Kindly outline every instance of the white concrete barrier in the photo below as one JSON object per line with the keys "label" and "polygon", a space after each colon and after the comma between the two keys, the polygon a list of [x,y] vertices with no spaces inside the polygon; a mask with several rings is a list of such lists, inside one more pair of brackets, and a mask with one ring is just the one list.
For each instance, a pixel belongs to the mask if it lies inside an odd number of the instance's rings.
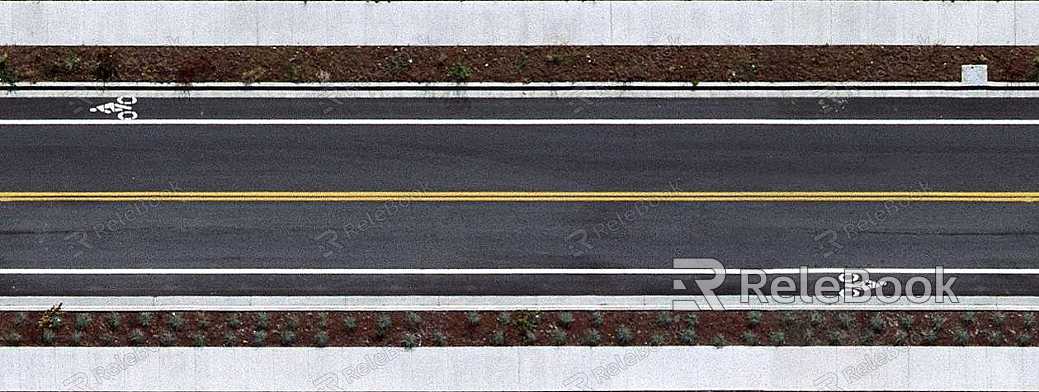
{"label": "white concrete barrier", "polygon": [[207,2],[185,1],[0,1],[0,45],[1039,45],[1039,2],[1033,1],[631,1],[415,1],[383,2],[351,1],[336,2],[252,1]]}
{"label": "white concrete barrier", "polygon": [[496,390],[534,391],[581,390],[928,390],[1039,390],[1039,348],[995,347],[732,347],[703,347],[501,347],[418,348],[410,351],[392,348],[0,348],[0,389],[18,391],[69,390],[142,391],[284,391],[307,390],[455,391]]}

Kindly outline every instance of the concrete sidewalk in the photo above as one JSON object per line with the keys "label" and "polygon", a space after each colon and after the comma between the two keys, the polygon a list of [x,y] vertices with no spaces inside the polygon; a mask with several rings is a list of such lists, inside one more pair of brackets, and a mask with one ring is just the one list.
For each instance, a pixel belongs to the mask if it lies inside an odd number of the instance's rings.
{"label": "concrete sidewalk", "polygon": [[1033,1],[675,1],[463,1],[336,2],[242,1],[218,2],[176,1],[44,1],[0,1],[0,45],[480,45],[1039,45],[1039,2]]}
{"label": "concrete sidewalk", "polygon": [[759,390],[1039,390],[1039,349],[999,347],[733,347],[717,348],[710,347],[504,347],[420,348],[410,351],[393,348],[0,348],[0,389],[23,391],[63,390],[166,391],[414,390],[418,391],[527,390]]}

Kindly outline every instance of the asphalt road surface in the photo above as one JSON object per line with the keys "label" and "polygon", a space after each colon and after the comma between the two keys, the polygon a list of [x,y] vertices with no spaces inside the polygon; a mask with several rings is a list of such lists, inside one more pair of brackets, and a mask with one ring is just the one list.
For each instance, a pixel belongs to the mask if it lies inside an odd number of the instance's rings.
{"label": "asphalt road surface", "polygon": [[[182,124],[117,126],[85,122],[70,124],[0,124],[0,192],[478,192],[1039,192],[1039,125],[736,125],[418,125]],[[1039,257],[1039,208],[1030,202],[934,201],[819,202],[559,201],[241,201],[197,202],[139,200],[118,202],[0,201],[0,269],[515,269],[667,269],[675,258],[715,258],[729,268],[857,267],[1029,269]],[[132,106],[142,119],[688,119],[1039,119],[1039,99],[435,99],[142,99]],[[484,295],[675,294],[672,275],[506,274],[471,275],[325,274],[140,274],[134,275],[0,273],[0,295]],[[86,110],[107,100],[0,98],[0,120],[113,118]],[[1037,295],[1039,279],[1035,274],[956,274],[958,295]],[[730,277],[721,291],[732,292],[737,282]]]}

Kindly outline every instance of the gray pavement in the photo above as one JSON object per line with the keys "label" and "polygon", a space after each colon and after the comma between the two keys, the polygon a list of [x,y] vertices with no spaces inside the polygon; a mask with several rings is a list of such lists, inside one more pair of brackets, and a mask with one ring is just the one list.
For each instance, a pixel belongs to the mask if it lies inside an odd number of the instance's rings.
{"label": "gray pavement", "polygon": [[[1039,133],[1031,126],[456,126],[102,126],[0,126],[0,191],[463,191],[1034,191],[1039,175]],[[1039,247],[1039,212],[1029,204],[905,203],[171,203],[0,203],[0,268],[670,268],[675,257],[712,257],[739,268],[853,267],[1033,268]],[[997,118],[1036,118],[1034,99],[797,99],[423,100],[143,99],[134,108],[150,118]],[[671,276],[182,276],[48,276],[0,275],[0,295],[616,295],[671,294]],[[0,119],[98,118],[62,105],[69,100],[7,98],[0,101]],[[1035,295],[1035,279],[1029,276],[961,276],[961,295]]]}

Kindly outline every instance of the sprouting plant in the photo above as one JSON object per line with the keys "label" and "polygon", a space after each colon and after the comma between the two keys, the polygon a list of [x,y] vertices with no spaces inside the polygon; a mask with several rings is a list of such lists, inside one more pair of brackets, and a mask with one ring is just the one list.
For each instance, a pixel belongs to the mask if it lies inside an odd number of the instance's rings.
{"label": "sprouting plant", "polygon": [[591,313],[591,324],[596,327],[601,327],[605,324],[604,316],[601,312],[597,311]]}
{"label": "sprouting plant", "polygon": [[495,346],[505,346],[505,336],[504,332],[499,330],[495,330],[491,335],[489,339],[490,343]]}
{"label": "sprouting plant", "polygon": [[584,345],[591,346],[597,346],[601,343],[602,337],[598,330],[594,329],[587,329],[582,337],[582,341]]}
{"label": "sprouting plant", "polygon": [[559,314],[557,325],[565,329],[567,329],[572,325],[574,321],[574,315],[570,312],[563,312]]}
{"label": "sprouting plant", "polygon": [[314,345],[318,347],[326,347],[328,344],[330,339],[326,331],[320,330],[314,335],[313,339]]}
{"label": "sprouting plant", "polygon": [[757,327],[761,323],[762,319],[762,313],[759,311],[751,311],[746,314],[746,322],[748,327],[752,328]]}
{"label": "sprouting plant", "polygon": [[466,321],[470,327],[475,327],[480,325],[482,317],[479,312],[471,311],[466,313]]}
{"label": "sprouting plant", "polygon": [[419,336],[414,333],[407,333],[402,337],[401,346],[409,350],[419,346]]}
{"label": "sprouting plant", "polygon": [[630,328],[626,326],[622,325],[616,329],[615,333],[615,337],[617,344],[622,345],[627,345],[631,343],[634,339],[634,335]]}

